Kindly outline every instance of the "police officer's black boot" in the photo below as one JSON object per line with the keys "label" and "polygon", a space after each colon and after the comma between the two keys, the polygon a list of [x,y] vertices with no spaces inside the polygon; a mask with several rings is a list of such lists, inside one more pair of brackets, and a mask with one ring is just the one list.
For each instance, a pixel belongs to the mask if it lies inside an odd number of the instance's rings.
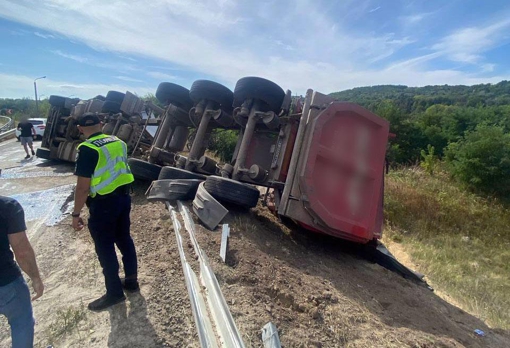
{"label": "police officer's black boot", "polygon": [[108,308],[114,305],[122,302],[125,301],[126,297],[122,294],[122,296],[116,297],[109,296],[105,294],[106,295],[104,295],[98,299],[88,304],[88,309],[94,311],[100,311]]}
{"label": "police officer's black boot", "polygon": [[140,291],[139,284],[136,278],[132,279],[128,278],[121,278],[121,283],[124,290],[132,293]]}

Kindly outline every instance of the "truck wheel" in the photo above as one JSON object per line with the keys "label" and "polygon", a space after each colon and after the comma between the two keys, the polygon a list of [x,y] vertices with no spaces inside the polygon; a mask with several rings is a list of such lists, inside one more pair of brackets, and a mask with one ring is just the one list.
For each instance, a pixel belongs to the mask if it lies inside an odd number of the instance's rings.
{"label": "truck wheel", "polygon": [[191,99],[195,104],[199,102],[204,99],[211,100],[219,104],[223,110],[232,112],[232,108],[233,100],[234,96],[232,91],[226,87],[220,84],[213,81],[207,80],[196,80],[191,87],[189,95]]}
{"label": "truck wheel", "polygon": [[262,101],[268,105],[269,110],[278,113],[280,110],[285,94],[282,88],[277,85],[273,82],[259,77],[244,77],[237,82],[234,92],[234,98],[233,107],[239,107],[247,99],[257,99]]}
{"label": "truck wheel", "polygon": [[162,168],[158,178],[158,180],[171,179],[194,179],[205,180],[206,176],[186,170],[178,168],[167,166],[166,166]]}
{"label": "truck wheel", "polygon": [[55,107],[64,107],[66,102],[66,98],[61,96],[51,95],[49,98],[49,104]]}
{"label": "truck wheel", "polygon": [[50,150],[48,149],[42,148],[38,148],[36,151],[36,156],[43,159],[50,160]]}
{"label": "truck wheel", "polygon": [[149,163],[138,159],[131,158],[127,160],[132,173],[135,178],[144,181],[152,181],[157,180],[161,170],[161,166],[154,164]]}
{"label": "truck wheel", "polygon": [[260,193],[258,189],[251,185],[243,183],[230,179],[217,176],[208,176],[204,184],[204,188],[215,198],[220,201],[235,204],[247,208],[251,208],[256,206],[260,195]]}
{"label": "truck wheel", "polygon": [[190,91],[188,89],[176,84],[167,82],[163,82],[159,84],[159,85],[155,95],[159,102],[165,105],[172,104],[183,109],[188,112],[193,105],[193,103],[189,95]]}
{"label": "truck wheel", "polygon": [[120,108],[121,104],[117,102],[108,100],[104,102],[101,111],[103,113],[110,113],[115,114],[120,112]]}
{"label": "truck wheel", "polygon": [[105,100],[108,101],[116,102],[117,103],[122,104],[123,101],[125,96],[125,93],[123,93],[116,91],[109,91],[106,96]]}

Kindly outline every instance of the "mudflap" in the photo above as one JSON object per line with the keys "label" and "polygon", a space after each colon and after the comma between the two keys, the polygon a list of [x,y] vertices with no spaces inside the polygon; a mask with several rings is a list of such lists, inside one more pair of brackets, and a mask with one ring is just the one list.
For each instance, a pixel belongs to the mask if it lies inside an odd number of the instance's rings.
{"label": "mudflap", "polygon": [[199,185],[203,181],[196,179],[165,179],[161,180],[153,181],[146,194],[148,201],[155,202],[161,201],[159,202],[182,200],[190,200],[194,198]]}
{"label": "mudflap", "polygon": [[398,261],[383,244],[379,241],[374,241],[365,245],[363,249],[363,253],[365,257],[371,261],[376,263],[387,269],[400,275],[407,279],[411,280],[418,283],[418,284],[426,286],[429,290],[433,291],[433,288],[429,286],[424,279],[424,275],[420,273],[414,271],[408,268]]}
{"label": "mudflap", "polygon": [[195,213],[206,227],[211,230],[214,230],[221,221],[227,214],[228,210],[222,205],[213,197],[207,191],[204,187],[203,181],[199,186],[196,196],[193,202],[193,210]]}

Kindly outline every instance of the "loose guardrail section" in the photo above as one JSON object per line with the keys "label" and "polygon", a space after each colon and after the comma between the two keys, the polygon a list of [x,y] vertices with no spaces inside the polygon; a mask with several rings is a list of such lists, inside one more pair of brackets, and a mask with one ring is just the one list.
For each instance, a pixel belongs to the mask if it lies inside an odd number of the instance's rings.
{"label": "loose guardrail section", "polygon": [[[195,230],[195,226],[189,210],[181,201],[177,201],[177,209],[167,201],[166,204],[167,208],[170,212],[186,284],[191,303],[192,310],[198,332],[201,347],[221,347],[244,348],[245,346],[240,333],[236,325],[221,291],[221,289],[207,257],[200,247],[196,238]],[[184,223],[184,226],[188,233],[200,266],[200,281],[196,274],[191,267],[185,256],[181,232],[182,226],[177,215],[178,210]]]}

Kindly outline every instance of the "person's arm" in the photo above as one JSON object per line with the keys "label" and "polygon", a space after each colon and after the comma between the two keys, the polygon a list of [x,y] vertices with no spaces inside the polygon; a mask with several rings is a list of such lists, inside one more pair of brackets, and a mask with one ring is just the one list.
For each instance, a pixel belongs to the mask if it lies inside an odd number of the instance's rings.
{"label": "person's arm", "polygon": [[32,125],[31,129],[32,131],[32,135],[35,136],[36,136],[36,131],[34,126]]}
{"label": "person's arm", "polygon": [[[76,161],[75,175],[77,176],[77,184],[75,190],[75,197],[73,215],[78,215],[85,204],[90,191],[91,178],[93,174],[99,158],[98,152],[85,146],[81,146],[78,150]],[[73,218],[73,227],[75,230],[79,230],[83,229],[84,225],[82,218],[78,216]]]}
{"label": "person's arm", "polygon": [[44,291],[44,286],[41,279],[34,252],[25,232],[17,232],[19,233],[8,234],[9,243],[14,253],[17,262],[22,270],[29,276],[32,281],[32,285],[36,295],[31,299],[34,300],[42,296]]}
{"label": "person's arm", "polygon": [[[89,178],[78,176],[77,183],[75,190],[75,195],[74,204],[73,215],[79,214],[83,208],[86,202],[90,189],[90,185],[91,179]],[[84,225],[83,220],[80,216],[73,216],[73,227],[75,230],[79,230],[83,229]]]}

